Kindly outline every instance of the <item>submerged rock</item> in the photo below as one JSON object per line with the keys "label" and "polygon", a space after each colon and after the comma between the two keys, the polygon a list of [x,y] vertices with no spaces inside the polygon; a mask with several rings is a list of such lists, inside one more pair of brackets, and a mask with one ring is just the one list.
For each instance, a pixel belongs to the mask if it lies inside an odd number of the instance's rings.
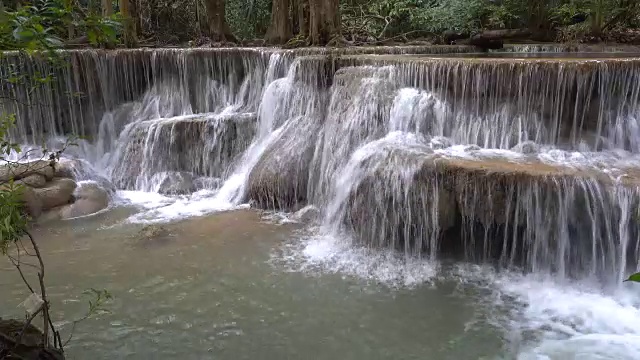
{"label": "submerged rock", "polygon": [[144,227],[136,234],[131,237],[132,245],[147,248],[147,247],[158,246],[165,244],[171,239],[172,235],[170,231],[165,227],[161,225],[152,224]]}
{"label": "submerged rock", "polygon": [[95,182],[81,182],[74,193],[74,197],[75,201],[71,204],[63,206],[59,211],[61,219],[69,219],[93,214],[108,207],[110,197],[108,191]]}

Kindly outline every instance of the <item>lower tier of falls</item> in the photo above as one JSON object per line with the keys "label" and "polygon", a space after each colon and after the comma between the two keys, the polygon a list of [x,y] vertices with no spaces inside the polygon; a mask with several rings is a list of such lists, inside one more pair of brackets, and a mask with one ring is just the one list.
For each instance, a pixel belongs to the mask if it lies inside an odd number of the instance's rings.
{"label": "lower tier of falls", "polygon": [[33,76],[48,71],[56,74],[56,80],[32,92],[25,84],[1,87],[1,92],[16,99],[0,104],[5,111],[17,113],[17,127],[11,136],[23,144],[38,144],[45,139],[51,148],[70,133],[84,136],[78,147],[69,150],[66,156],[82,158],[92,164],[96,173],[110,180],[118,189],[151,192],[180,196],[204,190],[212,194],[208,201],[239,205],[246,203],[268,210],[296,211],[310,204],[322,210],[321,231],[341,237],[357,246],[397,249],[409,256],[446,257],[492,263],[501,267],[618,282],[637,268],[640,251],[640,58],[626,54],[590,56],[523,54],[464,55],[474,48],[440,46],[416,48],[309,49],[296,51],[241,49],[74,51],[62,54],[70,59],[63,67],[16,54],[0,58],[2,72],[17,69]]}

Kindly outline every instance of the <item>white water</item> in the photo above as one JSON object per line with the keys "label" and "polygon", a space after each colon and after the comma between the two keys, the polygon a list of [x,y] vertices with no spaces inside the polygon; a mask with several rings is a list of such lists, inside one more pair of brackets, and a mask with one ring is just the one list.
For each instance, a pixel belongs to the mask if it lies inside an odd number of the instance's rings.
{"label": "white water", "polygon": [[[265,70],[264,65],[237,82],[203,76],[194,92],[185,77],[153,84],[140,99],[122,104],[103,115],[95,145],[83,143],[76,155],[90,160],[100,168],[96,172],[131,190],[117,191],[117,204],[133,205],[140,210],[126,221],[137,223],[164,222],[245,207],[254,169],[269,173],[280,186],[295,178],[295,191],[304,186],[306,200],[322,208],[326,217],[312,235],[288,246],[278,258],[294,270],[315,274],[330,273],[386,284],[395,289],[412,289],[451,281],[490,292],[478,299],[479,305],[498,308],[495,322],[502,328],[519,359],[640,359],[640,292],[630,283],[604,290],[595,283],[570,283],[564,253],[583,251],[580,271],[588,269],[587,279],[592,281],[601,261],[608,281],[620,281],[627,272],[627,245],[638,241],[628,225],[634,221],[635,190],[603,188],[590,179],[564,187],[552,200],[540,197],[535,186],[519,199],[526,214],[509,217],[507,223],[527,222],[530,269],[536,274],[524,276],[510,271],[494,272],[485,267],[468,265],[452,268],[437,261],[437,248],[443,215],[438,204],[446,200],[438,184],[418,198],[430,199],[419,212],[401,206],[379,220],[373,216],[389,198],[392,204],[411,204],[408,192],[423,164],[412,159],[435,155],[454,159],[538,163],[603,174],[617,183],[640,165],[637,112],[623,113],[622,101],[611,97],[600,101],[609,106],[599,112],[598,126],[610,131],[571,145],[578,135],[575,131],[561,144],[556,126],[565,114],[561,98],[551,98],[551,124],[545,123],[545,113],[537,107],[549,100],[536,86],[525,87],[516,104],[503,104],[501,84],[486,85],[481,81],[491,74],[491,68],[462,87],[479,96],[452,98],[438,92],[438,86],[410,87],[401,79],[415,75],[396,66],[362,66],[340,69],[330,90],[318,88],[315,69],[273,53]],[[365,180],[377,180],[380,203],[365,203],[358,209],[370,225],[405,225],[403,237],[394,238],[395,232],[377,231],[358,247],[342,221],[353,210],[350,197]],[[159,180],[153,176],[168,170],[205,173],[207,179],[225,179],[221,186],[211,186],[185,195],[159,195]],[[568,223],[573,213],[573,189],[588,191],[590,237],[576,238],[569,235],[570,230],[552,222]],[[428,239],[428,254],[421,258],[410,249],[402,253],[372,247],[412,242],[414,220]],[[176,156],[191,150],[179,146],[198,136],[181,133],[175,125],[204,118],[199,141],[186,144],[201,151],[186,159]],[[247,133],[219,122],[221,117],[255,114],[256,122]],[[491,202],[477,183],[468,185],[469,202]],[[493,216],[510,211],[504,207],[487,211],[474,209],[465,213],[465,221],[474,216]],[[430,73],[430,82],[466,66],[449,64]],[[516,263],[505,247],[501,264],[511,267]],[[580,240],[591,245],[591,256],[573,243]],[[243,145],[230,151],[221,145],[228,140]],[[619,82],[634,80],[638,73],[625,80],[622,71],[611,78]],[[190,94],[196,96],[199,110],[190,102]],[[548,91],[552,94],[567,90],[561,86]],[[549,269],[557,270],[558,276],[548,276]],[[548,242],[558,236],[559,245]],[[220,132],[207,133],[209,126]],[[211,72],[213,61],[204,68]],[[184,72],[184,58],[178,60]],[[472,76],[473,68],[462,75]]]}
{"label": "white water", "polygon": [[344,239],[327,236],[305,236],[298,240],[293,241],[274,254],[274,263],[288,267],[292,271],[302,271],[313,277],[324,273],[342,274],[369,282],[380,283],[397,290],[413,289],[426,286],[431,287],[453,282],[466,289],[478,289],[477,306],[488,309],[489,317],[486,321],[503,330],[507,345],[505,359],[536,360],[631,360],[640,358],[640,284],[626,283],[613,294],[604,294],[597,285],[586,282],[571,282],[534,274],[526,275],[507,271],[498,273],[490,267],[467,264],[450,265],[424,259],[408,259],[390,251],[370,250],[348,246]]}

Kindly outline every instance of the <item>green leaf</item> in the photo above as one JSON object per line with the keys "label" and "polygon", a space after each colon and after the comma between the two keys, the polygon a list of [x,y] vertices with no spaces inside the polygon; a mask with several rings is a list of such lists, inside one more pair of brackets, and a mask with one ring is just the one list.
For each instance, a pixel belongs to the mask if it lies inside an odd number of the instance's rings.
{"label": "green leaf", "polygon": [[636,273],[631,275],[630,275],[628,279],[624,280],[624,282],[629,282],[627,281],[634,282],[640,283],[640,273]]}

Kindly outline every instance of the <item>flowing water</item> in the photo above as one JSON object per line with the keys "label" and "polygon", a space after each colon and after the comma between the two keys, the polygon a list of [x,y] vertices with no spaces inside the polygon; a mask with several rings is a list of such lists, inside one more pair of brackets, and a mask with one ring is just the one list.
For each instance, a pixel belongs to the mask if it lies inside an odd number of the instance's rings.
{"label": "flowing water", "polygon": [[[17,113],[17,126],[11,137],[28,147],[43,142],[56,149],[70,133],[84,136],[64,157],[77,159],[79,180],[95,180],[118,189],[108,210],[87,218],[38,225],[35,231],[45,251],[55,316],[64,333],[72,330],[69,320],[82,315],[85,305],[80,294],[87,287],[108,288],[114,296],[110,311],[78,326],[68,351],[75,358],[165,358],[280,359],[284,358],[407,359],[640,359],[640,287],[621,281],[638,268],[640,223],[640,58],[631,53],[570,54],[544,47],[517,48],[530,53],[470,54],[474,48],[438,46],[285,51],[258,49],[190,49],[63,52],[61,65],[13,54],[0,58],[3,73],[17,69],[27,74],[55,73],[55,81],[39,86],[4,84],[0,91],[19,100],[0,104],[4,110]],[[2,315],[21,315],[17,305],[26,297],[16,273],[1,271]],[[149,237],[148,223],[161,230]]]}

